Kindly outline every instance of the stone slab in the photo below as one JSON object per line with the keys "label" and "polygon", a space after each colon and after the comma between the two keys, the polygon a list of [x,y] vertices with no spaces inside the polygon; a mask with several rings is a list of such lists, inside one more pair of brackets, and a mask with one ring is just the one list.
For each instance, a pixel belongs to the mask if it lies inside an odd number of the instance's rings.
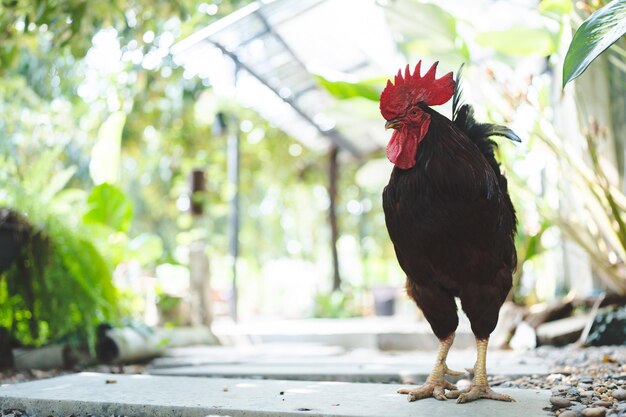
{"label": "stone slab", "polygon": [[155,367],[162,367],[185,366],[205,364],[224,364],[252,362],[271,360],[275,358],[287,358],[291,360],[313,360],[317,358],[339,357],[347,352],[344,348],[336,346],[328,346],[316,344],[298,343],[276,344],[262,344],[239,346],[197,346],[173,348],[167,349],[163,356],[152,361],[151,365]]}
{"label": "stone slab", "polygon": [[[365,318],[284,320],[268,321],[252,321],[244,323],[233,323],[225,321],[213,323],[212,329],[217,337],[226,345],[236,345],[244,342],[263,343],[315,343],[342,347],[347,349],[364,348],[387,350],[429,350],[438,348],[438,341],[427,322],[423,320],[416,321],[400,317],[369,317]],[[468,319],[463,314],[459,314],[459,325],[456,332],[455,345],[458,348],[474,347],[475,341]]]}
{"label": "stone slab", "polygon": [[[324,381],[394,383],[415,383],[425,381],[432,369],[432,363],[418,366],[386,365],[366,363],[362,364],[332,364],[326,363],[312,364],[259,363],[255,364],[203,365],[182,367],[160,368],[151,369],[150,373],[154,375],[214,377],[301,380]],[[525,375],[542,374],[547,374],[547,368],[538,365],[530,366],[518,366],[508,365],[500,368],[490,368],[500,375],[515,378]],[[451,381],[455,381],[459,378],[448,377]],[[456,367],[460,370],[464,369]]]}
{"label": "stone slab", "polygon": [[82,373],[55,378],[0,387],[0,409],[15,408],[25,410],[31,417],[64,416],[75,414],[102,415],[120,415],[136,417],[199,417],[222,416],[239,417],[308,416],[331,417],[375,417],[478,416],[540,417],[550,415],[543,408],[549,406],[549,391],[502,389],[497,390],[515,397],[517,402],[511,403],[483,400],[467,404],[457,404],[453,401],[439,401],[431,399],[410,403],[402,396],[395,393],[396,386],[380,384],[358,384],[335,382],[282,381],[221,379]]}
{"label": "stone slab", "polygon": [[[348,352],[333,350],[328,347],[318,347],[322,351],[327,348],[326,354],[315,355],[317,347],[306,345],[304,351],[311,355],[302,355],[301,346],[297,345],[278,345],[273,352],[271,344],[242,348],[206,347],[201,348],[177,349],[172,357],[158,358],[153,362],[150,372],[155,375],[220,377],[357,382],[395,383],[406,382],[423,382],[431,371],[437,352],[389,353],[366,349],[360,349]],[[517,352],[496,350],[489,353],[488,362],[488,370],[490,374],[507,376],[513,378],[525,375],[548,374],[550,369],[542,359]],[[475,349],[458,350],[453,348],[448,358],[448,364],[451,369],[461,370],[474,364]]]}

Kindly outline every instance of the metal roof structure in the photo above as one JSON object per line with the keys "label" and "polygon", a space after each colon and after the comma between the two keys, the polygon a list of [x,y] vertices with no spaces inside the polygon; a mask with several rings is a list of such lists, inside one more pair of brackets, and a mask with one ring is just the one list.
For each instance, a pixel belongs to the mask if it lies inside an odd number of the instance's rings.
{"label": "metal roof structure", "polygon": [[[198,76],[210,84],[217,95],[229,97],[254,110],[273,124],[310,148],[323,150],[332,142],[358,158],[386,145],[390,135],[385,130],[375,102],[364,99],[338,100],[320,85],[315,75],[322,75],[326,80],[355,82],[388,77],[406,64],[406,59],[415,60],[434,55],[445,71],[456,70],[466,58],[459,46],[459,28],[455,19],[439,4],[410,0],[259,0],[198,31],[173,46],[171,50],[175,63],[184,66],[187,76]],[[482,29],[504,27],[533,18],[528,13],[534,9],[531,0],[519,0],[519,4],[507,2],[447,0],[445,6],[464,21]]]}
{"label": "metal roof structure", "polygon": [[276,0],[255,2],[197,32],[175,45],[172,50],[175,61],[193,74],[208,80],[217,93],[234,97],[243,104],[254,109],[271,122],[309,147],[320,149],[327,147],[329,141],[359,157],[385,145],[388,138],[381,121],[348,119],[343,120],[333,112],[334,100],[326,90],[319,85],[312,73],[316,73],[332,80],[357,80],[376,77],[393,72],[402,61],[389,31],[383,27],[386,23],[382,9],[374,1],[354,0]]}

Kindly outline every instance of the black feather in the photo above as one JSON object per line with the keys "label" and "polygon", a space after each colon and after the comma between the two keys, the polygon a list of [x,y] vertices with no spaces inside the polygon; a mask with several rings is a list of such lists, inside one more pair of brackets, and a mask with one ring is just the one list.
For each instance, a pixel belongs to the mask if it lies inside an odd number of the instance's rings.
{"label": "black feather", "polygon": [[461,64],[458,71],[457,71],[454,90],[453,94],[452,103],[452,120],[456,119],[459,107],[462,97],[461,80],[461,76],[464,65],[465,64]]}
{"label": "black feather", "polygon": [[456,77],[452,101],[452,111],[454,124],[465,133],[475,143],[482,149],[481,143],[486,141],[490,136],[502,136],[516,142],[521,142],[521,140],[513,131],[506,127],[500,125],[484,123],[477,123],[474,117],[474,111],[472,106],[467,104],[460,105],[462,98],[461,77],[464,64],[461,64]]}

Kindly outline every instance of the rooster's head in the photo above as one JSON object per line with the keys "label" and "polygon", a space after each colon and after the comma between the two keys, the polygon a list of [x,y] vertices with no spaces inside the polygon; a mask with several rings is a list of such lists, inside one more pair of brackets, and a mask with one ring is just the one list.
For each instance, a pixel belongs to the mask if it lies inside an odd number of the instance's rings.
{"label": "rooster's head", "polygon": [[393,83],[389,80],[380,97],[380,112],[387,122],[385,127],[394,129],[391,139],[387,147],[387,158],[400,169],[409,169],[415,165],[415,156],[420,142],[428,132],[431,117],[425,110],[426,106],[441,105],[448,101],[453,96],[455,83],[451,72],[438,79],[434,78],[438,61],[433,65],[423,77],[420,74],[421,60],[416,66],[412,75],[408,64],[403,77],[401,69],[396,76]]}

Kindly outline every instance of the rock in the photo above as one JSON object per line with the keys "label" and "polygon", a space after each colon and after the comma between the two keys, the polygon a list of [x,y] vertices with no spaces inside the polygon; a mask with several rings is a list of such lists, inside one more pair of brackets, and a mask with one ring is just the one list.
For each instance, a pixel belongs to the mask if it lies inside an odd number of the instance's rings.
{"label": "rock", "polygon": [[626,400],[626,390],[622,389],[617,389],[612,392],[612,397],[620,401]]}
{"label": "rock", "polygon": [[574,388],[570,388],[572,389],[567,390],[567,395],[570,396],[574,396],[578,397],[580,395],[578,390]]}
{"label": "rock", "polygon": [[581,411],[582,416],[587,417],[604,417],[606,413],[607,409],[603,407],[591,407],[593,408],[588,408]]}
{"label": "rock", "polygon": [[563,378],[565,376],[559,373],[554,373],[547,376],[546,379],[547,382],[553,383],[557,381],[561,381]]}
{"label": "rock", "polygon": [[609,408],[612,407],[613,404],[611,402],[605,401],[597,401],[592,404],[594,406]]}
{"label": "rock", "polygon": [[619,309],[607,308],[600,311],[594,319],[593,324],[585,341],[587,345],[597,346],[608,345],[615,345],[617,346],[626,344],[626,334],[624,330],[626,327],[626,305],[622,305]]}
{"label": "rock", "polygon": [[561,384],[553,387],[552,386],[552,391],[555,392],[563,392],[568,390],[572,388],[572,386],[568,384]]}
{"label": "rock", "polygon": [[537,336],[534,328],[526,322],[524,320],[518,324],[514,334],[509,343],[512,349],[517,350],[527,350],[536,348],[537,344]]}
{"label": "rock", "polygon": [[587,384],[592,384],[594,379],[587,375],[583,375],[579,378],[579,382]]}
{"label": "rock", "polygon": [[536,328],[536,332],[537,340],[540,345],[555,345],[559,346],[575,342],[579,339],[580,335],[590,319],[590,315],[579,315],[545,323],[542,324]]}
{"label": "rock", "polygon": [[570,406],[572,404],[570,400],[568,399],[556,396],[551,396],[550,399],[550,403],[556,408],[566,408]]}
{"label": "rock", "polygon": [[560,416],[558,417],[577,417],[577,416],[576,412],[569,410],[567,410],[558,415]]}

